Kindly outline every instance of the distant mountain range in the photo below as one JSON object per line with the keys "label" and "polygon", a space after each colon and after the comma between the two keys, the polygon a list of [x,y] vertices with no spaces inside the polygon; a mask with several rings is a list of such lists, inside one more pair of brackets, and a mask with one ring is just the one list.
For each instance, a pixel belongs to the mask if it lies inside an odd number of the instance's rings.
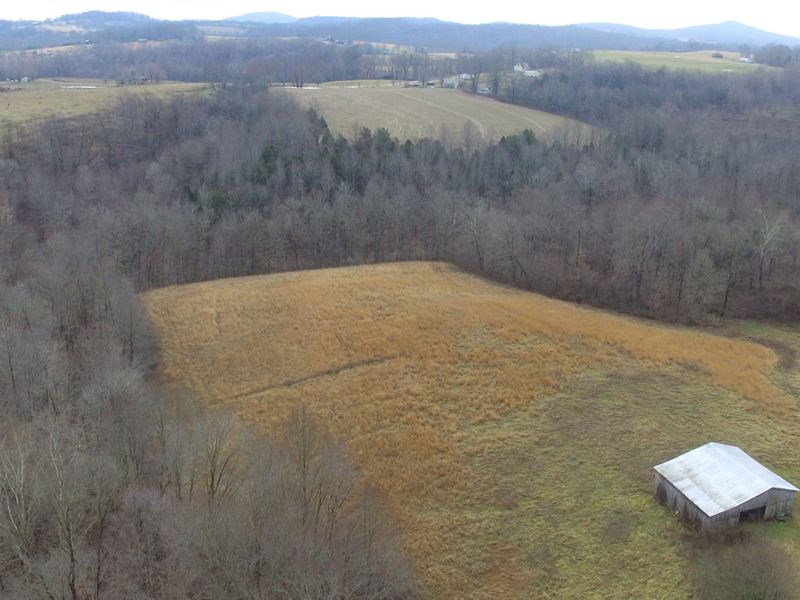
{"label": "distant mountain range", "polygon": [[734,21],[727,21],[717,24],[703,25],[674,29],[647,29],[624,25],[609,23],[592,23],[579,25],[585,28],[612,33],[618,33],[649,37],[658,37],[677,40],[729,45],[734,44],[745,44],[759,46],[770,44],[781,44],[791,46],[800,44],[800,39],[769,32]]}
{"label": "distant mountain range", "polygon": [[298,21],[297,18],[283,13],[273,12],[253,12],[226,19],[228,21],[251,23],[271,24],[282,23],[290,23]]}
{"label": "distant mountain range", "polygon": [[702,47],[722,47],[734,49],[742,45],[760,46],[770,44],[800,45],[800,39],[772,33],[732,21],[716,24],[674,29],[646,29],[611,23],[593,23],[562,26],[548,26],[510,23],[494,23],[470,25],[427,18],[376,18],[316,17],[296,19],[287,15],[279,15],[279,22],[272,13],[254,13],[232,18],[238,22],[259,23],[282,35],[333,37],[337,39],[395,43],[415,46],[435,50],[481,50],[505,44],[514,44],[524,47],[548,46],[561,47],[627,49],[677,50]]}
{"label": "distant mountain range", "polygon": [[42,21],[0,21],[0,49],[32,48],[69,43],[81,43],[85,38],[94,41],[125,41],[143,38],[154,40],[180,39],[201,36],[204,27],[216,24],[236,24],[247,36],[292,36],[398,44],[433,51],[484,51],[500,46],[514,45],[520,48],[558,48],[644,50],[739,49],[742,45],[759,46],[769,44],[800,45],[800,39],[776,34],[731,21],[717,24],[666,30],[646,29],[611,23],[592,23],[562,26],[550,26],[508,23],[494,23],[471,25],[426,18],[360,18],[336,16],[318,16],[299,19],[287,14],[272,12],[254,12],[215,22],[188,20],[178,22],[157,20],[141,13],[90,11]]}
{"label": "distant mountain range", "polygon": [[481,51],[504,45],[514,45],[526,47],[640,49],[666,45],[665,49],[681,49],[686,45],[682,42],[655,37],[649,38],[632,34],[601,31],[577,26],[554,27],[535,25],[500,23],[473,25],[450,22],[429,18],[361,18],[339,17],[309,17],[286,23],[259,24],[263,31],[276,36],[329,37],[339,40],[348,40],[405,45],[432,51]]}

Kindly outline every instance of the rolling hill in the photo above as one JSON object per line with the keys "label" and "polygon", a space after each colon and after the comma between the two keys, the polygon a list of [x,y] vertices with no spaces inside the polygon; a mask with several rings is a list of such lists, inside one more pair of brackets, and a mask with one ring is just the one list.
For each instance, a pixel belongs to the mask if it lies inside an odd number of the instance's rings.
{"label": "rolling hill", "polygon": [[275,35],[309,36],[316,37],[331,36],[338,39],[390,43],[443,51],[474,51],[495,48],[499,43],[521,47],[551,47],[562,48],[640,50],[693,50],[699,47],[736,49],[741,45],[787,44],[791,46],[800,44],[800,39],[773,33],[733,21],[675,29],[647,29],[612,23],[594,23],[554,26],[519,23],[499,23],[465,24],[426,18],[366,18],[344,17],[312,17],[300,19],[287,23],[264,23],[265,27]]}
{"label": "rolling hill", "polygon": [[65,24],[69,24],[78,26],[88,30],[102,28],[132,26],[148,23],[156,20],[146,15],[133,12],[111,12],[95,10],[81,13],[63,15],[57,18],[46,21],[45,24],[52,24],[56,25]]}
{"label": "rolling hill", "polygon": [[[658,69],[663,67],[669,69],[697,70],[711,72],[750,72],[760,69],[769,69],[776,70],[777,68],[758,64],[738,61],[741,55],[737,52],[713,52],[709,50],[689,52],[657,52],[610,50],[594,50],[593,54],[595,58],[602,61],[633,62],[652,69]],[[714,54],[721,55],[715,59]]]}
{"label": "rolling hill", "polygon": [[254,12],[233,17],[226,19],[227,21],[259,23],[267,24],[282,23],[289,23],[297,21],[298,19],[290,15],[276,12]]}
{"label": "rolling hill", "polygon": [[343,17],[313,17],[288,23],[263,24],[262,29],[275,36],[330,37],[342,40],[355,40],[411,46],[429,51],[483,51],[495,48],[500,44],[529,48],[549,47],[562,48],[600,48],[643,49],[655,47],[659,44],[674,49],[687,48],[686,44],[679,40],[667,40],[659,36],[648,37],[632,33],[601,31],[581,26],[551,26],[515,23],[464,24],[429,18],[365,18]]}
{"label": "rolling hill", "polygon": [[730,46],[745,44],[759,46],[769,44],[783,44],[791,46],[800,44],[800,38],[791,37],[766,31],[734,21],[727,21],[716,24],[702,25],[671,29],[649,29],[610,23],[592,23],[582,25],[587,28],[603,32],[634,35],[651,38],[658,37],[669,39],[692,41]]}
{"label": "rolling hill", "polygon": [[[623,597],[688,598],[691,594],[690,534],[652,496],[652,465],[709,440],[737,444],[790,480],[800,480],[800,415],[796,401],[800,378],[794,355],[800,347],[800,328],[741,323],[729,325],[729,337],[638,321],[493,284],[438,263],[401,263],[231,279],[153,290],[142,297],[162,342],[161,376],[167,384],[192,390],[207,406],[236,413],[246,422],[267,430],[301,402],[346,443],[359,469],[385,496],[398,521],[426,598],[550,598]],[[796,521],[764,526],[800,560],[800,529]]]}
{"label": "rolling hill", "polygon": [[166,99],[179,95],[201,93],[209,89],[206,84],[175,82],[162,82],[144,85],[119,86],[102,80],[77,78],[39,79],[22,83],[0,83],[0,125],[17,124],[51,118],[68,118],[101,112],[109,108],[124,95],[151,95],[157,98]]}
{"label": "rolling hill", "polygon": [[366,126],[373,130],[384,127],[401,140],[426,137],[439,138],[443,128],[447,129],[456,143],[462,143],[465,124],[472,123],[474,140],[496,141],[502,136],[520,133],[523,129],[530,129],[540,138],[568,131],[587,139],[593,130],[590,126],[571,119],[550,113],[504,103],[488,98],[449,89],[406,88],[383,81],[364,81],[360,82],[338,82],[317,87],[284,88],[286,92],[306,106],[312,107],[325,118],[333,132],[347,136],[355,135],[361,126]]}

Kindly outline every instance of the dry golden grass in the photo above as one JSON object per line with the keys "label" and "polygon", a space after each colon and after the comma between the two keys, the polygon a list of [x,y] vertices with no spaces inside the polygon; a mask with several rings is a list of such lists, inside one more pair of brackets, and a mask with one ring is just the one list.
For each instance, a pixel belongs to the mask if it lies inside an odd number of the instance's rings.
{"label": "dry golden grass", "polygon": [[473,125],[473,137],[495,142],[503,136],[517,134],[526,129],[531,129],[540,139],[560,135],[568,132],[588,141],[594,130],[589,126],[578,121],[542,111],[504,103],[485,97],[450,89],[405,88],[399,85],[387,85],[385,80],[363,80],[351,82],[335,82],[318,87],[285,88],[285,92],[290,94],[304,105],[312,107],[322,115],[335,133],[350,136],[359,131],[362,126],[373,130],[383,127],[400,139],[438,138],[444,128],[460,144],[466,122]]}
{"label": "dry golden grass", "polygon": [[344,441],[367,478],[385,493],[400,522],[421,583],[431,598],[627,597],[634,589],[652,597],[686,597],[689,593],[678,524],[651,499],[649,466],[708,438],[744,444],[760,458],[771,458],[786,476],[800,475],[798,450],[788,457],[777,448],[796,439],[796,408],[784,382],[772,376],[778,359],[774,351],[749,341],[650,324],[495,285],[437,263],[404,263],[225,280],[149,291],[143,298],[162,341],[162,374],[168,382],[192,389],[205,403],[230,408],[247,421],[269,428],[302,401]]}
{"label": "dry golden grass", "polygon": [[62,78],[60,79],[43,79],[22,83],[5,83],[0,86],[0,125],[26,123],[52,117],[73,117],[101,112],[111,107],[116,100],[126,93],[141,95],[151,94],[156,97],[165,98],[188,93],[197,93],[206,88],[205,84],[165,82],[155,84],[128,86],[118,86],[113,82],[91,79]]}

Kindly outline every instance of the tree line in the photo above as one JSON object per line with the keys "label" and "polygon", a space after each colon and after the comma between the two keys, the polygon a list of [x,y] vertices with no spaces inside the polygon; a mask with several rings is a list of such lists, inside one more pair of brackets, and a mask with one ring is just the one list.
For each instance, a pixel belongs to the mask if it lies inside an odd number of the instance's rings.
{"label": "tree line", "polygon": [[[631,119],[631,112],[648,111],[667,125],[668,119],[710,111],[739,120],[758,119],[758,112],[778,116],[794,115],[800,95],[800,68],[794,67],[775,72],[762,69],[747,73],[712,73],[695,70],[650,69],[630,62],[623,63],[594,61],[588,53],[538,53],[525,53],[534,69],[556,66],[555,71],[541,78],[514,77],[505,79],[494,95],[501,100],[566,115],[615,129]],[[496,65],[508,62],[508,51],[483,58],[486,63]]]}
{"label": "tree line", "polygon": [[312,38],[287,39],[259,37],[210,41],[191,35],[156,43],[132,44],[107,42],[75,47],[69,51],[57,52],[33,51],[0,54],[0,79],[56,77],[76,77],[97,78],[125,84],[145,79],[149,81],[171,80],[220,84],[243,82],[252,86],[279,84],[299,86],[337,80],[382,78],[393,79],[425,79],[449,75],[454,72],[456,60],[445,56],[437,56],[422,52],[386,54],[376,47],[366,44],[341,45]]}

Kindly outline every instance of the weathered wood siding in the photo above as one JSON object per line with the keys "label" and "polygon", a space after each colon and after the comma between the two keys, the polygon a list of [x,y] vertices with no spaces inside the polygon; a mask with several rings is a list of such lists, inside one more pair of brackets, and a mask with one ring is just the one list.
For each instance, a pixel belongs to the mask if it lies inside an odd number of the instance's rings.
{"label": "weathered wood siding", "polygon": [[654,481],[654,493],[659,502],[671,509],[680,519],[688,524],[702,528],[707,527],[710,523],[709,517],[685,496],[670,482],[656,471]]}
{"label": "weathered wood siding", "polygon": [[782,518],[791,514],[797,492],[786,490],[772,489],[741,504],[732,509],[711,517],[707,515],[678,490],[675,486],[656,471],[654,479],[654,494],[660,502],[674,511],[684,522],[702,529],[712,529],[718,526],[737,524],[742,513],[763,507],[765,508],[764,519]]}

